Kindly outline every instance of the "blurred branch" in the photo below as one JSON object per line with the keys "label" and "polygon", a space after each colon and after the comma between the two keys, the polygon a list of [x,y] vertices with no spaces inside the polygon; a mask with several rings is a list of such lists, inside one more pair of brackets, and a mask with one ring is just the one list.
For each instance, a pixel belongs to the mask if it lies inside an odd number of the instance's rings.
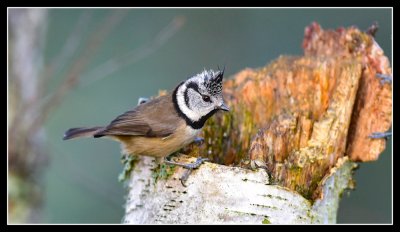
{"label": "blurred branch", "polygon": [[49,95],[44,98],[42,104],[44,104],[42,114],[33,125],[39,124],[46,119],[52,107],[59,104],[63,96],[76,85],[82,79],[87,79],[91,77],[97,77],[83,84],[86,85],[91,84],[110,75],[124,66],[134,63],[150,55],[156,51],[181,28],[184,23],[184,18],[179,16],[174,18],[170,23],[159,32],[153,41],[118,57],[110,59],[100,65],[97,66],[87,74],[81,75],[84,69],[84,65],[89,59],[89,54],[92,55],[97,47],[93,47],[100,42],[98,38],[101,37],[105,37],[107,32],[112,29],[115,22],[115,16],[111,15],[106,22],[110,22],[106,26],[96,33],[89,39],[87,44],[92,44],[92,47],[87,49],[75,63],[67,75],[66,79],[52,95]]}
{"label": "blurred branch", "polygon": [[111,32],[127,13],[127,11],[114,10],[109,16],[99,23],[99,27],[89,38],[84,49],[79,57],[72,65],[65,77],[63,82],[59,85],[57,89],[48,96],[44,98],[49,100],[44,102],[41,108],[41,114],[37,115],[33,120],[32,126],[30,132],[36,131],[36,128],[43,124],[49,113],[51,109],[60,103],[65,94],[73,88],[78,82],[81,74],[88,64],[91,59],[96,53],[104,40]]}
{"label": "blurred branch", "polygon": [[44,37],[46,30],[47,11],[38,9],[33,11],[22,9],[11,9],[9,14],[10,30],[10,49],[9,53],[10,59],[10,68],[9,75],[13,77],[10,81],[10,101],[11,105],[9,111],[11,115],[9,116],[10,130],[11,134],[15,134],[27,127],[30,121],[25,118],[30,118],[37,113],[29,108],[39,97],[38,87],[39,71],[43,63],[42,51],[44,43]]}
{"label": "blurred branch", "polygon": [[44,150],[43,146],[44,140],[44,133],[40,128],[28,136],[27,132],[32,122],[31,117],[37,114],[36,109],[29,109],[30,105],[37,100],[40,94],[38,91],[39,73],[43,63],[43,54],[44,40],[47,24],[47,9],[20,9],[9,9],[9,12],[9,75],[9,99],[8,114],[9,126],[8,149],[8,205],[9,219],[11,223],[30,222],[36,221],[40,214],[42,195],[42,188],[38,179],[44,166],[47,162],[47,154]]}
{"label": "blurred branch", "polygon": [[152,54],[165,44],[184,24],[185,18],[181,16],[177,16],[165,27],[157,34],[153,40],[148,43],[144,44],[138,48],[114,58],[112,58],[101,64],[92,69],[89,73],[83,75],[83,79],[87,80],[80,85],[87,86],[104,78],[111,75],[114,71],[115,72],[124,66],[137,62],[147,57]]}
{"label": "blurred branch", "polygon": [[39,92],[44,93],[47,88],[49,80],[55,74],[60,72],[62,67],[64,67],[71,59],[80,45],[81,45],[84,33],[87,29],[90,21],[93,15],[91,11],[84,11],[80,16],[73,30],[69,35],[57,56],[52,59],[50,64],[45,67],[45,72],[41,80],[41,88]]}
{"label": "blurred branch", "polygon": [[[38,80],[37,91],[38,96],[28,103],[24,104],[18,111],[19,112],[16,116],[14,121],[19,123],[12,124],[11,129],[11,134],[16,134],[18,130],[21,125],[20,121],[28,121],[26,120],[20,120],[27,115],[30,115],[29,118],[33,118],[42,117],[40,108],[41,110],[45,102],[49,100],[50,96],[45,96],[47,87],[51,77],[56,73],[60,72],[60,69],[67,64],[79,46],[81,42],[84,30],[86,29],[92,15],[90,12],[85,11],[81,15],[77,22],[73,31],[69,35],[69,36],[61,50],[58,54],[52,61],[50,64],[44,67],[44,74],[38,76]],[[38,125],[31,129],[29,133],[34,133],[35,129]],[[31,121],[29,119],[29,124]]]}
{"label": "blurred branch", "polygon": [[9,145],[9,152],[11,161],[10,164],[16,166],[20,172],[25,172],[30,165],[26,165],[26,159],[24,157],[29,150],[20,152],[24,148],[30,148],[24,145],[33,141],[27,141],[34,138],[19,136],[26,133],[28,128],[31,124],[31,118],[36,114],[35,110],[27,110],[31,104],[37,100],[39,94],[37,90],[38,88],[39,72],[43,63],[43,58],[42,53],[44,37],[46,30],[47,11],[42,9],[29,10],[27,9],[12,9],[10,12],[10,48],[9,52],[10,60],[10,69],[9,73],[10,87],[9,96],[10,100],[9,111],[9,121],[10,125],[9,130],[10,134]]}

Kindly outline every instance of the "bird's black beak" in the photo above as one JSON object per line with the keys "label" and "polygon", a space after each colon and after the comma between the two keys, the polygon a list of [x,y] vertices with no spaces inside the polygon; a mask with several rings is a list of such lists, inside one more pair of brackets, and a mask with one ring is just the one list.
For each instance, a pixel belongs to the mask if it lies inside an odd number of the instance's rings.
{"label": "bird's black beak", "polygon": [[220,108],[218,109],[225,111],[229,111],[230,110],[229,107],[224,104],[226,103],[222,103],[222,105],[218,107]]}

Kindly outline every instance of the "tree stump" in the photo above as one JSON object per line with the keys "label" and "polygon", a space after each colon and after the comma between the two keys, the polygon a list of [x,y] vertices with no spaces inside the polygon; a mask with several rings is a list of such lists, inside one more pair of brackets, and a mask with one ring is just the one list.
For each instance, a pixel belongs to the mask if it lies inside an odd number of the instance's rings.
{"label": "tree stump", "polygon": [[[391,75],[390,63],[373,37],[373,33],[363,32],[354,27],[331,30],[323,30],[316,22],[305,28],[305,37],[303,42],[304,56],[300,57],[282,56],[265,67],[256,70],[246,69],[224,82],[224,97],[231,110],[229,114],[219,114],[209,119],[202,133],[206,143],[199,147],[191,145],[183,149],[183,153],[193,156],[206,156],[211,160],[193,171],[187,182],[187,187],[182,186],[179,179],[184,170],[178,168],[166,179],[153,179],[154,173],[160,163],[153,158],[142,157],[137,161],[127,181],[128,190],[124,223],[166,223],[170,224],[203,223],[289,224],[306,223],[335,223],[340,197],[344,189],[353,187],[352,173],[357,161],[369,161],[376,160],[385,147],[385,139],[370,138],[371,133],[388,131],[391,125],[392,92],[390,83],[383,82],[377,75]],[[181,156],[181,161],[189,162],[195,159]]]}

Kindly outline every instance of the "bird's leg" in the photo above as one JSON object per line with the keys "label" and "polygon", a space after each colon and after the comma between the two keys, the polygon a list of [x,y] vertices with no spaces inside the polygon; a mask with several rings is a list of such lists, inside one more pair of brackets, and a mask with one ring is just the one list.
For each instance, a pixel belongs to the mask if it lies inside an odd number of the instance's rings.
{"label": "bird's leg", "polygon": [[198,146],[201,146],[204,142],[204,138],[200,137],[196,137],[193,142]]}
{"label": "bird's leg", "polygon": [[382,85],[386,83],[385,82],[389,83],[390,85],[392,82],[392,76],[390,75],[378,73],[377,72],[376,77],[381,79],[380,82]]}
{"label": "bird's leg", "polygon": [[182,176],[180,179],[182,184],[182,185],[186,187],[185,183],[192,170],[198,168],[204,161],[208,161],[210,159],[206,158],[198,157],[195,162],[187,164],[180,163],[173,161],[169,160],[166,156],[164,159],[164,163],[170,165],[174,165],[182,167],[186,169],[188,169]]}
{"label": "bird's leg", "polygon": [[199,167],[204,161],[208,161],[210,159],[206,158],[198,157],[196,161],[192,163],[187,164],[175,162],[176,161],[167,160],[169,159],[165,158],[164,161],[166,164],[179,166],[184,168],[187,169],[195,169]]}
{"label": "bird's leg", "polygon": [[374,139],[379,139],[383,138],[387,139],[388,137],[392,136],[392,132],[376,132],[372,133],[370,136],[369,134],[369,138]]}

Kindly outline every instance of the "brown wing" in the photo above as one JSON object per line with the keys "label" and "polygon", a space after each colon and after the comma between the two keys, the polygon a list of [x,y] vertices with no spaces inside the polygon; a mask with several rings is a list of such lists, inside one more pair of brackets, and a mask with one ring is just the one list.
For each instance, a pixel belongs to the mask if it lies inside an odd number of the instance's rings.
{"label": "brown wing", "polygon": [[181,121],[174,108],[171,94],[162,96],[138,106],[134,109],[126,112],[115,119],[106,127],[102,130],[96,133],[93,137],[99,137],[107,135],[128,135],[135,136],[158,137],[165,137],[171,135],[179,125]]}

